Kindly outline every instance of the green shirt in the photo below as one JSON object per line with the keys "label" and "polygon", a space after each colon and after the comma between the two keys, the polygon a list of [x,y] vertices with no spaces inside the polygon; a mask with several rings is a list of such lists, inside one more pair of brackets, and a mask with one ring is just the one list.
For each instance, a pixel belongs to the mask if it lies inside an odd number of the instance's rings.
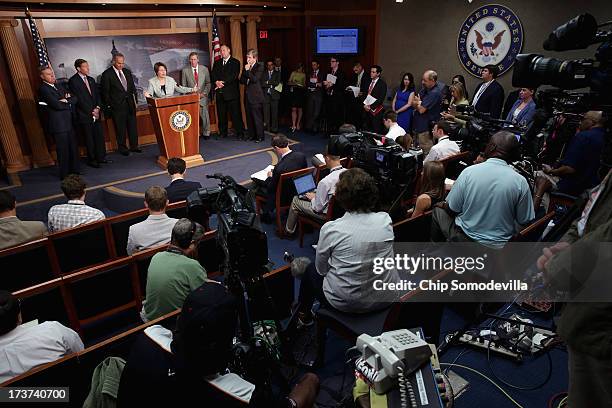
{"label": "green shirt", "polygon": [[146,317],[149,321],[164,315],[182,307],[185,299],[189,293],[203,284],[207,277],[206,271],[199,262],[184,255],[164,251],[156,254],[152,257],[148,270],[144,308]]}

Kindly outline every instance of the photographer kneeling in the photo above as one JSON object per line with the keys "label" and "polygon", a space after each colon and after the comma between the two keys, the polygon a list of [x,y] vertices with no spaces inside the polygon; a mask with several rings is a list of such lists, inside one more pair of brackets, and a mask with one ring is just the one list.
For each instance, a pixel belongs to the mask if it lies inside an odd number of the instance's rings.
{"label": "photographer kneeling", "polygon": [[[117,407],[155,406],[170,407],[198,406],[205,407],[244,407],[299,408],[312,407],[318,391],[318,377],[312,373],[305,374],[288,396],[272,397],[267,387],[254,384],[227,370],[233,357],[232,344],[238,321],[238,302],[222,284],[212,281],[207,281],[188,295],[185,301],[174,332],[160,325],[149,326],[134,343],[121,377],[117,400]],[[256,375],[266,371],[258,365]]]}
{"label": "photographer kneeling", "polygon": [[378,189],[373,178],[360,168],[353,168],[342,173],[336,186],[336,202],[346,210],[345,215],[337,220],[327,222],[321,229],[316,251],[316,263],[309,265],[301,281],[299,297],[299,325],[306,326],[312,324],[311,308],[315,298],[327,307],[332,307],[344,312],[363,313],[383,308],[394,299],[384,299],[384,294],[374,291],[373,282],[379,280],[386,283],[399,280],[396,269],[388,270],[380,275],[373,274],[373,263],[375,258],[394,258],[394,235],[390,216],[384,212],[374,212],[379,196]]}

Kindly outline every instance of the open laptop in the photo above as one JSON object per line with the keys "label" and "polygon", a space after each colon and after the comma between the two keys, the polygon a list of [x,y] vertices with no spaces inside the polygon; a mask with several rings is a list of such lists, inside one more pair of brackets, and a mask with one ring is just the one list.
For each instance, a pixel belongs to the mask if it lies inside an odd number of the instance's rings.
{"label": "open laptop", "polygon": [[299,199],[308,201],[310,200],[306,197],[306,193],[316,191],[316,185],[312,173],[307,173],[307,174],[293,178],[293,182]]}

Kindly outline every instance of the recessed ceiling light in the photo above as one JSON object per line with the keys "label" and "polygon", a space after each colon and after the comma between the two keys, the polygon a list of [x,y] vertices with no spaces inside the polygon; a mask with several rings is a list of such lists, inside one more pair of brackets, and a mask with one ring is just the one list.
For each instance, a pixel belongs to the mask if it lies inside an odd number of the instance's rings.
{"label": "recessed ceiling light", "polygon": [[396,0],[396,3],[403,3],[403,0]]}
{"label": "recessed ceiling light", "polygon": [[287,8],[286,4],[285,6],[283,6],[284,9],[288,9]]}
{"label": "recessed ceiling light", "polygon": [[263,5],[264,8],[267,8],[267,5]]}
{"label": "recessed ceiling light", "polygon": [[237,4],[234,6],[238,7],[241,5]]}

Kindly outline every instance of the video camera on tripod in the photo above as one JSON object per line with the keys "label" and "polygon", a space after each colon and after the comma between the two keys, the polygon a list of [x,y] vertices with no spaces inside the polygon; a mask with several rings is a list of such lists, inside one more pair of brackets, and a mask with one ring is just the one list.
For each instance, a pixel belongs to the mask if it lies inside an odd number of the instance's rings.
{"label": "video camera on tripod", "polygon": [[423,154],[421,149],[412,149],[405,151],[400,145],[389,139],[385,140],[384,136],[369,132],[362,131],[331,136],[331,143],[335,143],[339,155],[343,157],[351,157],[353,161],[353,166],[361,168],[371,175],[377,183],[380,191],[381,202],[388,204],[394,202],[398,192],[414,185],[419,169],[423,163]]}

